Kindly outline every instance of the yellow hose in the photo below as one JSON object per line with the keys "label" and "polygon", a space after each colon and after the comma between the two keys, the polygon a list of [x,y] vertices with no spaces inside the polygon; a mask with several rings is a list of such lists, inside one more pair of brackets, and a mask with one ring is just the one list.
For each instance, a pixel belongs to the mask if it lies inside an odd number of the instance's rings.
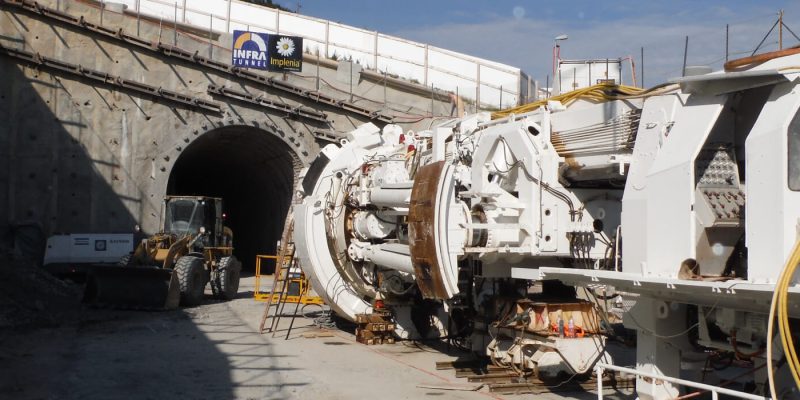
{"label": "yellow hose", "polygon": [[781,307],[779,310],[779,319],[782,323],[780,330],[782,334],[784,346],[784,350],[788,352],[791,356],[793,361],[790,365],[793,371],[793,376],[799,389],[800,387],[800,359],[797,354],[795,347],[794,341],[791,334],[790,319],[788,310],[789,288],[791,281],[800,262],[800,258],[798,258],[798,263],[793,264],[792,268],[786,274],[781,290],[782,296]]}
{"label": "yellow hose", "polygon": [[777,399],[774,372],[772,362],[773,361],[772,350],[775,314],[777,309],[779,328],[779,332],[783,349],[795,383],[800,389],[800,366],[794,344],[792,340],[789,324],[788,308],[789,286],[791,279],[800,263],[800,239],[795,244],[791,254],[776,284],[769,313],[767,338],[767,359],[770,366],[768,369],[768,377],[772,399]]}
{"label": "yellow hose", "polygon": [[505,117],[512,114],[520,114],[533,111],[539,107],[546,105],[548,101],[558,101],[565,105],[567,105],[579,99],[589,100],[595,102],[600,102],[612,100],[635,98],[649,93],[655,89],[661,88],[661,86],[649,89],[645,89],[622,85],[606,84],[595,85],[541,100],[512,108],[499,111],[492,114],[492,119],[497,119]]}
{"label": "yellow hose", "polygon": [[778,291],[781,297],[778,312],[779,330],[784,351],[787,355],[792,375],[798,388],[800,388],[800,364],[791,335],[788,310],[789,286],[792,278],[800,260],[800,255],[793,264],[792,262],[790,269],[784,274],[783,281]]}

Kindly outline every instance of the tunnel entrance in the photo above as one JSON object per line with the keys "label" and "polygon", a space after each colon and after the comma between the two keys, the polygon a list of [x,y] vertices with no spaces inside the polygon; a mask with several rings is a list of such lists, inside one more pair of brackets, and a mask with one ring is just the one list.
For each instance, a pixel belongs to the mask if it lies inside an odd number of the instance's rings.
{"label": "tunnel entrance", "polygon": [[219,197],[223,199],[227,226],[232,229],[234,236],[234,254],[242,263],[244,270],[254,271],[256,254],[276,254],[276,243],[280,240],[286,215],[290,205],[294,175],[292,151],[282,140],[267,131],[249,126],[230,126],[209,131],[197,139],[180,155],[171,171],[167,187],[167,195],[191,195]]}

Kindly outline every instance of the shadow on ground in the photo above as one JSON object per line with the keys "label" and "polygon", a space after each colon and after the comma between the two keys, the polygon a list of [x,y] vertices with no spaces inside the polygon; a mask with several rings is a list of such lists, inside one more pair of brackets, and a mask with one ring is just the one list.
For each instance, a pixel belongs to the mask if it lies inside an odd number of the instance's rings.
{"label": "shadow on ground", "polygon": [[223,303],[167,312],[141,312],[85,309],[80,320],[57,327],[21,331],[3,330],[0,334],[0,398],[19,399],[159,399],[174,398],[197,399],[276,399],[291,398],[294,389],[307,383],[292,381],[292,369],[279,367],[286,355],[275,354],[269,342],[257,335]]}

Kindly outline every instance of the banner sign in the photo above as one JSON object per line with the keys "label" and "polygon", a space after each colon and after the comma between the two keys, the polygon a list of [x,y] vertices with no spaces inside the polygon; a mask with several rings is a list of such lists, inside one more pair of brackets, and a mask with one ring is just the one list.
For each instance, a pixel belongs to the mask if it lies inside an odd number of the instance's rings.
{"label": "banner sign", "polygon": [[279,35],[235,30],[233,35],[232,66],[259,69],[277,72],[288,71],[301,71],[302,67],[303,45],[302,37]]}
{"label": "banner sign", "polygon": [[269,71],[301,71],[302,67],[303,49],[303,37],[273,35],[269,35]]}

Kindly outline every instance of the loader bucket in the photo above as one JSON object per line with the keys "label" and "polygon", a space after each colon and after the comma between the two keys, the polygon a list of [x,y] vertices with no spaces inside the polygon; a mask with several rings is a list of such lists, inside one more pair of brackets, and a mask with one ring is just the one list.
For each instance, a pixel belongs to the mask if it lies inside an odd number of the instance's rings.
{"label": "loader bucket", "polygon": [[104,307],[127,309],[152,310],[168,310],[177,308],[180,300],[180,290],[177,276],[172,269],[168,269],[152,267],[131,267],[105,266],[96,268],[88,275],[83,298],[83,303]]}

